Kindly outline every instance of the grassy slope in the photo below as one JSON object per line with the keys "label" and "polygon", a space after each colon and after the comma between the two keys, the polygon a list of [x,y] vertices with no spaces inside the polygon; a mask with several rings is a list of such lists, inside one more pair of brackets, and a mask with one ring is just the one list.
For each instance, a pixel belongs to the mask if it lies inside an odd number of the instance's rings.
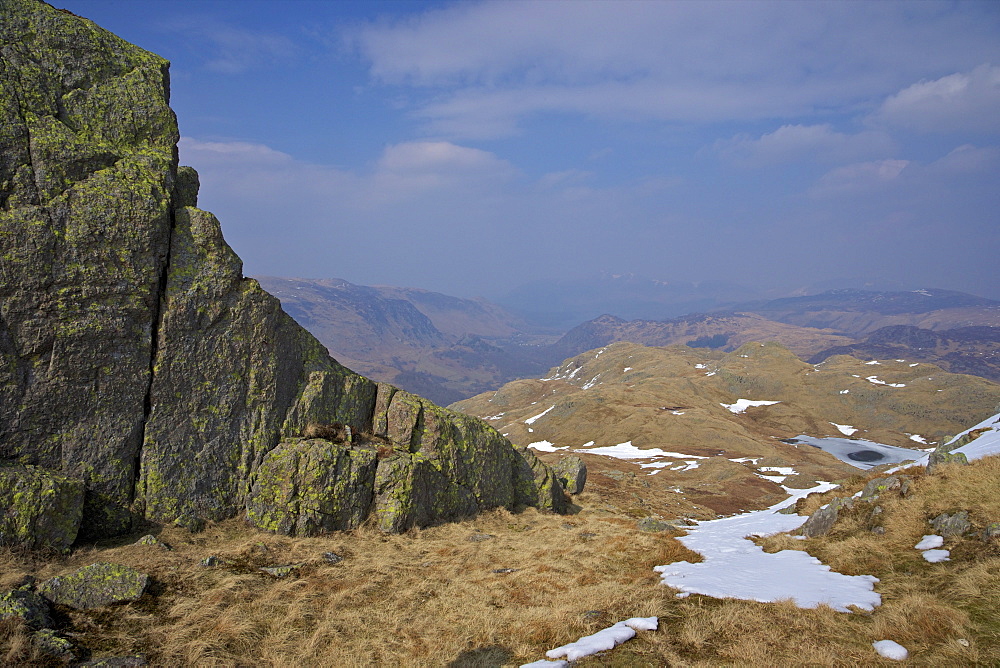
{"label": "grassy slope", "polygon": [[[929,528],[926,521],[944,510],[968,509],[978,527],[1000,515],[995,482],[1000,476],[1000,458],[993,456],[966,467],[948,466],[932,477],[918,474],[909,497],[880,499],[885,535],[871,534],[863,508],[845,517],[829,536],[800,542],[780,536],[764,540],[767,549],[806,549],[843,572],[876,574],[884,603],[872,613],[843,614],[824,608],[803,611],[788,603],[768,604],[701,597],[675,598],[651,570],[652,565],[696,557],[669,535],[639,532],[630,519],[605,510],[604,490],[596,489],[578,498],[579,512],[573,516],[491,513],[472,521],[389,537],[368,529],[316,538],[293,539],[256,532],[235,521],[218,524],[195,536],[170,526],[159,533],[175,550],[133,545],[98,545],[52,561],[4,550],[1,584],[8,587],[27,572],[45,578],[101,559],[130,564],[152,574],[155,590],[138,603],[86,612],[63,612],[62,622],[73,626],[73,641],[99,655],[143,652],[154,665],[484,666],[513,665],[543,657],[544,651],[632,616],[660,616],[660,630],[645,633],[607,654],[580,662],[579,666],[744,665],[879,665],[870,643],[887,637],[910,648],[913,665],[985,665],[1000,662],[1000,545],[977,538],[948,539],[952,561],[928,565],[912,547]],[[6,663],[25,663],[31,658],[22,634],[7,623],[0,650]],[[256,566],[303,562],[297,576],[277,580],[256,571]],[[860,475],[835,494],[848,494],[860,489],[866,479]],[[224,559],[221,567],[198,566],[200,559],[213,554]],[[321,555],[328,550],[347,557],[340,564],[326,564]],[[828,500],[831,493],[802,504],[807,511]]]}

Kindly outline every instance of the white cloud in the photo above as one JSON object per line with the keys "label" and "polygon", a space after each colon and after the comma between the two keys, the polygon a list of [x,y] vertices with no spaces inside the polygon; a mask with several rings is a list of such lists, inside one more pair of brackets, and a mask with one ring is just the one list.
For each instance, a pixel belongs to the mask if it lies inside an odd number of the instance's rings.
{"label": "white cloud", "polygon": [[852,164],[834,169],[822,176],[811,191],[811,195],[820,196],[878,189],[897,180],[910,163],[908,160],[886,159]]}
{"label": "white cloud", "polygon": [[1000,66],[983,64],[968,72],[955,73],[930,81],[923,80],[908,87],[885,100],[871,120],[926,132],[946,132],[960,130],[995,132],[1000,130]]}
{"label": "white cloud", "polygon": [[895,151],[894,143],[887,134],[877,131],[866,131],[855,134],[838,133],[828,124],[816,125],[784,125],[774,131],[755,138],[747,134],[737,135],[730,139],[716,142],[714,148],[722,155],[742,165],[754,166],[792,162],[806,159],[830,162],[841,162],[890,154]]}
{"label": "white cloud", "polygon": [[924,75],[946,68],[963,69],[991,59],[1000,60],[1000,46],[988,26],[997,19],[976,5],[957,12],[935,3],[852,3],[574,2],[551,0],[543,2],[498,1],[456,4],[400,20],[371,23],[350,33],[346,39],[369,61],[371,77],[384,84],[407,86],[418,96],[414,108],[434,132],[453,137],[494,137],[516,132],[522,120],[536,113],[559,112],[620,120],[706,121],[780,118],[846,108],[863,109]]}

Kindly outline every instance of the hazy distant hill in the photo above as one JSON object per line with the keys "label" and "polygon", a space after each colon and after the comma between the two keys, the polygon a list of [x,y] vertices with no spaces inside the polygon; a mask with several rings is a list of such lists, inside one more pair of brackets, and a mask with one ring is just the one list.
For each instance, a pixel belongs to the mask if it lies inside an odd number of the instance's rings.
{"label": "hazy distant hill", "polygon": [[[572,452],[583,456],[596,471],[615,467],[617,459],[591,452],[593,448],[629,444],[620,450],[634,463],[646,451],[650,456],[645,473],[653,484],[675,486],[687,499],[719,513],[768,504],[782,492],[779,486],[759,476],[770,475],[766,467],[793,468],[800,481],[839,479],[851,474],[852,467],[815,448],[781,441],[801,435],[860,438],[901,447],[924,448],[996,412],[1000,386],[979,377],[947,373],[930,364],[889,359],[875,365],[846,356],[832,357],[820,365],[807,364],[779,344],[749,343],[730,353],[677,346],[663,348],[618,343],[569,358],[540,379],[519,380],[451,406],[456,409],[486,419],[518,445],[539,444],[544,456],[555,458]],[[735,410],[740,399],[775,403]]]}
{"label": "hazy distant hill", "polygon": [[817,295],[776,299],[771,301],[741,304],[732,310],[742,312],[753,312],[775,321],[801,326],[832,330],[856,338],[865,336],[880,328],[895,325],[908,325],[935,330],[972,326],[1000,326],[1000,302],[960,292],[937,289],[928,289],[900,292],[881,292],[849,289],[828,291]]}
{"label": "hazy distant hill", "polygon": [[[939,330],[960,326],[1000,324],[1000,303],[952,291],[883,292],[839,290],[816,295],[746,303],[747,311],[698,313],[666,320],[628,320],[618,315],[645,297],[691,294],[691,290],[720,294],[724,287],[668,284],[632,276],[610,276],[602,279],[594,301],[609,300],[609,305],[635,289],[636,299],[625,301],[616,315],[603,315],[576,326],[557,339],[552,331],[483,299],[465,299],[414,288],[357,285],[341,279],[299,279],[259,277],[262,286],[280,299],[285,310],[323,342],[337,359],[356,371],[446,404],[498,387],[509,380],[536,376],[568,357],[621,340],[655,347],[678,344],[730,352],[749,341],[777,341],[803,358],[852,352],[865,357],[910,357],[919,361],[940,363],[945,369],[996,378],[996,342],[987,331],[978,338],[973,329],[920,345],[920,352],[908,352],[907,335],[885,332],[864,343],[860,340],[882,327],[904,324]],[[585,297],[584,283],[578,283],[580,300]]]}
{"label": "hazy distant hill", "polygon": [[808,361],[816,364],[831,356],[844,354],[866,359],[882,359],[905,358],[916,361],[933,363],[953,373],[974,374],[1000,383],[1000,327],[977,326],[938,331],[903,325],[896,325],[878,329],[861,342],[829,348],[814,355]]}
{"label": "hazy distant hill", "polygon": [[567,330],[581,323],[606,313],[625,319],[665,319],[689,313],[712,311],[750,300],[760,300],[765,296],[761,291],[722,281],[707,281],[697,282],[656,280],[630,273],[618,274],[603,272],[592,278],[586,279],[537,281],[521,286],[499,300],[505,307],[520,314],[533,323]]}
{"label": "hazy distant hill", "polygon": [[340,362],[352,369],[376,380],[388,382],[441,403],[449,403],[498,386],[511,379],[539,373],[551,365],[552,360],[540,353],[540,346],[553,340],[516,316],[485,300],[465,299],[413,288],[360,286],[341,279],[306,279],[257,277],[263,287],[281,300],[283,308],[322,342]]}

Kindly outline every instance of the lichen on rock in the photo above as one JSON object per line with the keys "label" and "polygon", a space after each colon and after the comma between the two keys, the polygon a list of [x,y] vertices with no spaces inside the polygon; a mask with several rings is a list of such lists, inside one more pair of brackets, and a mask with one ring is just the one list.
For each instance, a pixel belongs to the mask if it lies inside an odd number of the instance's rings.
{"label": "lichen on rock", "polygon": [[149,583],[149,576],[127,566],[105,562],[98,562],[69,574],[55,577],[45,581],[38,586],[38,594],[55,604],[62,605],[81,610],[137,600],[144,594]]}
{"label": "lichen on rock", "polygon": [[84,505],[84,485],[79,481],[36,466],[16,466],[0,466],[0,544],[67,550],[75,540],[80,527]]}

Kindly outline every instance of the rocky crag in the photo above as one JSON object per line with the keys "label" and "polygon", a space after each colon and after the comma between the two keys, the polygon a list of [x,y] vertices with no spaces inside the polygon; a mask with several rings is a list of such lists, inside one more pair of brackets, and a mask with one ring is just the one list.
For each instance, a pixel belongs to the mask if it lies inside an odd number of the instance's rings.
{"label": "rocky crag", "polygon": [[[242,275],[241,261],[225,243],[216,217],[197,208],[198,174],[177,164],[178,127],[169,103],[168,63],[85,20],[36,0],[0,0],[0,409],[0,542],[66,548],[78,535],[97,537],[124,533],[140,518],[165,522],[181,517],[215,520],[243,513],[260,527],[292,534],[354,527],[373,514],[384,531],[395,531],[473,514],[481,509],[532,505],[561,510],[564,496],[550,469],[479,420],[444,410],[421,398],[354,374],[329,357],[324,347],[282,311],[277,300]],[[307,438],[309,425],[336,425],[339,438]]]}

